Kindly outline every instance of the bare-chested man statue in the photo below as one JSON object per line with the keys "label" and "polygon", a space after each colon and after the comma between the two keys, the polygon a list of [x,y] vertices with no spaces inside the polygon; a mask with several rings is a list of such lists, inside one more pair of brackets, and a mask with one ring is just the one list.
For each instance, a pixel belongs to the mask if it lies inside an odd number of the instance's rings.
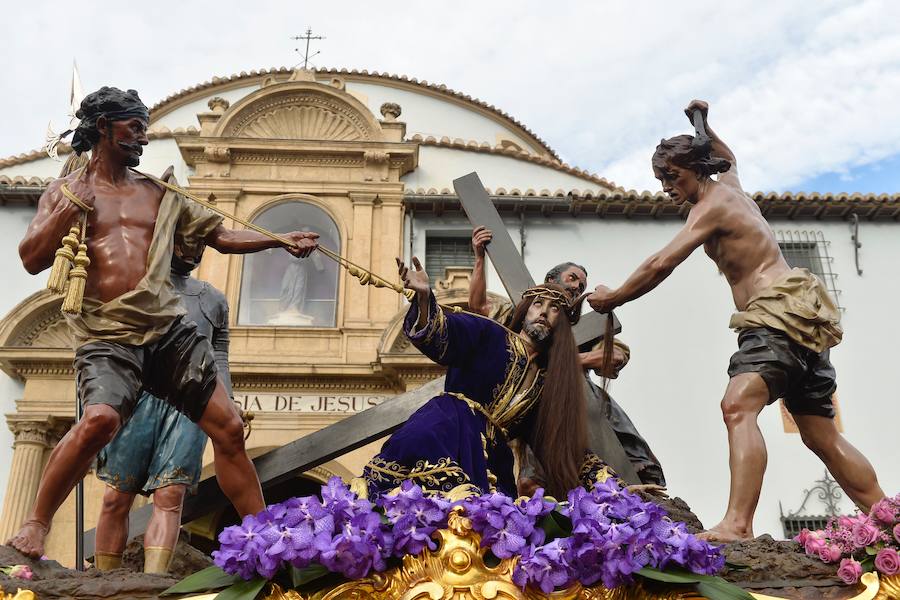
{"label": "bare-chested man statue", "polygon": [[[96,454],[111,440],[124,420],[128,419],[143,389],[167,401],[197,422],[213,443],[218,484],[242,516],[265,508],[258,477],[244,447],[242,421],[217,375],[213,349],[191,321],[181,319],[184,313],[170,279],[170,262],[176,237],[180,247],[191,249],[203,242],[222,253],[248,253],[274,247],[279,244],[253,231],[235,231],[222,227],[222,218],[130,169],[138,165],[143,148],[148,142],[149,111],[134,91],[105,87],[85,97],[77,114],[81,120],[71,144],[77,153],[93,150],[88,167],[51,183],[40,199],[37,212],[18,248],[26,270],[34,275],[50,267],[61,238],[81,218],[82,204],[88,207],[86,243],[90,260],[82,313],[66,316],[76,343],[75,367],[79,400],[84,406],[84,416],[55,447],[45,468],[31,514],[9,544],[29,556],[41,556],[52,518],[73,487],[85,474]],[[285,249],[297,256],[306,256],[316,248],[315,233],[294,232],[285,236],[297,245]],[[171,180],[171,169],[161,178]]]}
{"label": "bare-chested man statue", "polygon": [[788,266],[770,227],[753,200],[741,189],[733,153],[706,125],[708,104],[694,100],[686,110],[690,118],[699,109],[710,140],[705,144],[694,144],[695,137],[684,135],[661,141],[652,159],[654,173],[673,202],[693,204],[684,227],[667,246],[643,262],[620,288],[613,290],[600,285],[587,299],[596,311],[607,312],[652,291],[701,244],[729,282],[737,311],[731,319],[731,327],[738,331],[739,350],[732,357],[728,371],[731,378],[721,404],[729,439],[731,480],[729,502],[724,520],[704,534],[707,539],[726,541],[753,538],[752,526],[767,460],[766,447],[756,420],[763,407],[782,397],[798,426],[803,441],[823,462],[851,499],[864,511],[884,496],[872,467],[865,457],[839,434],[834,422],[833,394],[836,388],[835,371],[829,360],[829,349],[841,340],[839,312],[818,279],[805,270]]}

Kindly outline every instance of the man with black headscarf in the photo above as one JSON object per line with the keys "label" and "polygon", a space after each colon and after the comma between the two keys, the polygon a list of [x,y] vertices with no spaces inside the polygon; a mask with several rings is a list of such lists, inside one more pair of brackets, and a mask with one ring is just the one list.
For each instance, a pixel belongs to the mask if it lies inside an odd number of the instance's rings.
{"label": "man with black headscarf", "polygon": [[[50,184],[39,201],[37,212],[18,248],[26,270],[34,275],[52,266],[60,239],[84,218],[89,261],[81,313],[66,314],[76,345],[75,365],[78,396],[85,413],[54,449],[45,468],[31,514],[9,544],[29,556],[41,557],[53,515],[93,460],[131,414],[142,389],[164,399],[194,420],[212,441],[218,482],[241,516],[264,509],[259,479],[244,447],[242,422],[217,373],[213,350],[191,321],[183,319],[184,311],[170,279],[170,263],[175,242],[189,253],[204,243],[223,253],[250,253],[281,245],[255,232],[225,229],[221,218],[158,182],[173,179],[171,166],[160,180],[133,171],[148,140],[149,111],[134,91],[105,87],[85,97],[76,116],[81,120],[72,141],[75,152],[93,151],[87,167]],[[316,248],[316,234],[295,232],[285,235],[294,245],[285,249],[303,258]]]}

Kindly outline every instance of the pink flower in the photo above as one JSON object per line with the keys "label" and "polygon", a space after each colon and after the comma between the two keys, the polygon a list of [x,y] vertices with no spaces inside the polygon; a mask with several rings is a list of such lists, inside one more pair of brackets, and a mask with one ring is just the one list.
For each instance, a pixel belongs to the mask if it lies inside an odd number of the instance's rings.
{"label": "pink flower", "polygon": [[805,544],[809,536],[810,532],[807,528],[803,528],[799,534],[794,538],[794,541],[798,542],[800,545],[805,547]]}
{"label": "pink flower", "polygon": [[837,518],[837,522],[840,527],[850,529],[856,521],[853,517],[844,515]]}
{"label": "pink flower", "polygon": [[894,548],[884,548],[877,553],[875,560],[875,566],[878,571],[887,576],[895,575],[900,572],[900,556]]}
{"label": "pink flower", "polygon": [[900,524],[898,524],[894,526],[893,530],[893,534],[894,538],[899,545],[900,543]]}
{"label": "pink flower", "polygon": [[852,528],[852,539],[854,544],[860,548],[868,546],[872,544],[878,539],[880,531],[879,527],[870,520],[858,521]]}
{"label": "pink flower", "polygon": [[815,532],[810,532],[807,537],[804,546],[805,551],[809,555],[818,555],[820,549],[824,547],[827,543],[822,532],[817,531]]}
{"label": "pink flower", "polygon": [[846,558],[841,561],[838,571],[838,576],[845,584],[850,585],[857,583],[861,576],[863,571],[861,563],[851,558]]}
{"label": "pink flower", "polygon": [[889,498],[885,498],[874,504],[870,513],[873,518],[887,525],[893,525],[896,521],[896,512],[892,502]]}
{"label": "pink flower", "polygon": [[842,554],[841,548],[834,544],[828,544],[821,547],[818,552],[819,558],[826,563],[836,563],[841,558]]}
{"label": "pink flower", "polygon": [[10,576],[30,580],[33,578],[33,573],[31,569],[28,565],[16,565],[12,567],[9,573]]}

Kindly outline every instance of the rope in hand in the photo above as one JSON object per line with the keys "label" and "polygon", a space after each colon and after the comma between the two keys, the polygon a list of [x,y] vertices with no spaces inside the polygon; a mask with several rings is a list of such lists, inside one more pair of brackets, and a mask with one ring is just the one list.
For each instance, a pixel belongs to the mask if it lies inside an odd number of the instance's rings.
{"label": "rope in hand", "polygon": [[[296,243],[291,240],[221,209],[214,204],[189,192],[183,188],[147,174],[131,169],[136,173],[153,181],[172,191],[180,194],[213,212],[241,224],[245,227],[290,247],[298,247]],[[394,283],[366,269],[335,252],[319,244],[317,250],[347,270],[350,275],[357,278],[362,285],[371,285],[378,288],[389,288],[411,300],[416,294],[411,290],[405,289],[402,285]]]}

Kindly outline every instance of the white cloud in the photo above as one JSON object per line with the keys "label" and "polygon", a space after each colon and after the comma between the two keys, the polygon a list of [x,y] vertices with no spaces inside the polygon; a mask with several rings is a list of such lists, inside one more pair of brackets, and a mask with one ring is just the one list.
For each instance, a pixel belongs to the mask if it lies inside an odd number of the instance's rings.
{"label": "white cloud", "polygon": [[711,121],[738,155],[745,185],[752,189],[786,188],[823,172],[846,170],[900,152],[900,112],[894,109],[900,90],[900,3],[827,0],[803,3],[698,1],[688,5],[662,1],[557,3],[530,1],[429,3],[299,2],[221,2],[91,3],[79,7],[66,2],[34,3],[0,41],[0,56],[5,56],[0,111],[5,117],[0,152],[3,156],[39,147],[48,119],[63,124],[71,58],[77,58],[86,90],[105,84],[137,88],[148,103],[216,75],[298,62],[291,38],[309,25],[327,37],[314,64],[394,72],[442,83],[493,103],[521,120],[575,165],[597,171],[627,187],[655,189],[648,162],[658,138],[690,130],[680,110],[694,96],[712,103]]}

